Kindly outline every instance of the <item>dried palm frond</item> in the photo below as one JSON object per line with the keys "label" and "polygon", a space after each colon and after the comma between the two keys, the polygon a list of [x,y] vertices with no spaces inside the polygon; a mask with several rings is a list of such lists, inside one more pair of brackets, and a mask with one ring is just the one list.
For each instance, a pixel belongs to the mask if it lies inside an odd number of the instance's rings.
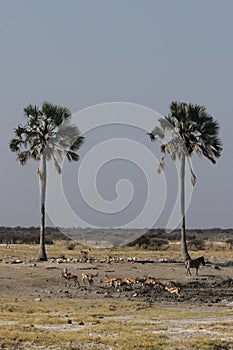
{"label": "dried palm frond", "polygon": [[157,170],[159,174],[160,174],[162,170],[163,170],[165,165],[164,161],[164,157],[162,157],[159,163],[158,169]]}
{"label": "dried palm frond", "polygon": [[193,186],[196,184],[197,178],[193,170],[191,164],[189,156],[188,158],[187,156],[189,168],[191,176],[191,182]]}
{"label": "dried palm frond", "polygon": [[192,170],[191,171],[191,182],[193,186],[196,184],[197,178],[195,174],[194,174]]}

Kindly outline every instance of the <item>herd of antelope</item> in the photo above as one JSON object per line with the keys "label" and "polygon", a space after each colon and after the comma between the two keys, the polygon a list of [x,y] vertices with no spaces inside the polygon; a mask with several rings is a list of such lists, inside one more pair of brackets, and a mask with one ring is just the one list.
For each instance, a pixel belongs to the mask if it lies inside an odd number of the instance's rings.
{"label": "herd of antelope", "polygon": [[[173,296],[174,295],[180,298],[180,288],[174,281],[170,281],[159,279],[153,277],[149,277],[145,274],[144,277],[127,277],[123,278],[117,277],[109,278],[106,274],[106,277],[103,281],[101,278],[100,283],[105,287],[111,287],[121,291],[121,287],[128,286],[137,287],[156,286],[156,285],[160,287],[164,290],[168,292]],[[192,268],[196,269],[196,275],[198,275],[198,271],[202,263],[203,267],[205,265],[205,261],[204,257],[200,257],[195,259],[187,259],[185,262],[185,266],[187,271],[187,275],[191,275],[190,269]],[[68,282],[70,286],[72,281],[75,287],[76,286],[80,287],[79,277],[67,271],[67,268],[65,268],[60,276],[66,281],[65,286]],[[98,272],[95,274],[86,272],[82,272],[81,277],[82,284],[86,284],[90,286],[93,286],[95,278],[99,277],[98,276]]]}
{"label": "herd of antelope", "polygon": [[164,288],[164,290],[165,290],[172,294],[172,295],[175,294],[180,297],[180,287],[177,286],[175,282],[171,281],[167,281],[165,286],[164,283],[159,279],[157,279],[153,277],[148,277],[138,278],[140,277],[133,278],[129,278],[127,277],[123,279],[121,278],[111,278],[104,281],[103,280],[103,284],[106,286],[117,288],[128,285],[129,286],[135,286],[135,285],[143,287],[146,286],[153,286],[157,285]]}
{"label": "herd of antelope", "polygon": [[[153,286],[157,285],[161,287],[166,291],[168,291],[171,295],[175,295],[180,296],[180,288],[176,284],[176,283],[172,281],[167,281],[165,285],[161,280],[153,277],[148,277],[146,276],[141,278],[139,277],[131,278],[127,277],[123,278],[117,277],[112,278],[108,278],[104,280],[100,280],[100,281],[104,287],[112,287],[118,289],[124,286],[135,286],[142,287],[149,286],[153,287]],[[74,286],[80,287],[80,284],[78,276],[70,273],[67,270],[67,268],[65,268],[60,276],[65,280],[65,284],[67,287],[67,282],[69,282],[69,286],[71,286],[71,282],[74,282]],[[82,272],[81,277],[82,283],[92,286],[96,277],[98,277],[98,272],[95,274],[84,272]]]}

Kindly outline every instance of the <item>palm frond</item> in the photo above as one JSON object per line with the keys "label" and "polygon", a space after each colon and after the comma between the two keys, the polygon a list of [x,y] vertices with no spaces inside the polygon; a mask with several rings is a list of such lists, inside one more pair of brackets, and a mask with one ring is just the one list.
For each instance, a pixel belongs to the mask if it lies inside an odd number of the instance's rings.
{"label": "palm frond", "polygon": [[68,151],[66,154],[67,157],[69,161],[78,161],[79,159],[79,155],[76,153],[72,151]]}
{"label": "palm frond", "polygon": [[15,130],[15,134],[17,138],[18,137],[21,141],[24,133],[25,135],[26,130],[24,126],[23,128],[20,124]]}
{"label": "palm frond", "polygon": [[175,123],[173,119],[168,116],[167,117],[161,118],[159,119],[160,127],[163,130],[163,134],[164,133],[166,129],[166,131],[173,130],[175,126]]}
{"label": "palm frond", "polygon": [[191,182],[193,186],[196,184],[197,178],[192,168],[191,161],[190,162],[190,157],[187,157],[188,161],[188,164],[191,176]]}
{"label": "palm frond", "polygon": [[166,153],[167,151],[167,145],[166,144],[162,144],[160,147],[160,149],[162,153]]}
{"label": "palm frond", "polygon": [[20,148],[20,146],[22,143],[22,141],[18,139],[14,138],[10,141],[9,146],[11,151],[14,152],[18,152]]}
{"label": "palm frond", "polygon": [[149,134],[149,136],[151,140],[151,141],[155,141],[156,139],[155,134],[154,136],[153,132],[149,133],[147,133],[148,136]]}
{"label": "palm frond", "polygon": [[61,169],[60,162],[57,160],[55,156],[53,157],[54,163],[55,168],[59,175],[61,174]]}
{"label": "palm frond", "polygon": [[63,151],[60,149],[56,147],[55,146],[54,152],[53,150],[54,155],[59,162],[61,162],[63,158]]}
{"label": "palm frond", "polygon": [[31,156],[29,151],[23,151],[19,153],[17,157],[17,158],[19,161],[21,165],[25,165],[27,161]]}
{"label": "palm frond", "polygon": [[159,163],[158,169],[157,170],[159,174],[160,174],[162,170],[163,170],[165,165],[164,158],[165,157],[162,157]]}
{"label": "palm frond", "polygon": [[[165,129],[161,126],[156,126],[152,131],[152,132],[146,134],[150,136],[151,141],[155,141],[157,139],[163,139],[165,135],[164,132]],[[162,123],[162,119],[158,120]]]}
{"label": "palm frond", "polygon": [[75,151],[79,150],[82,145],[83,145],[84,141],[85,140],[83,136],[79,136],[72,145],[70,149],[73,151]]}
{"label": "palm frond", "polygon": [[71,117],[71,113],[68,108],[60,106],[53,105],[52,103],[46,101],[42,103],[42,110],[41,108],[42,115],[46,117],[46,118],[49,122],[50,126],[53,129],[57,127],[58,127],[66,122],[70,121]]}
{"label": "palm frond", "polygon": [[37,160],[35,161],[40,161],[41,157],[41,155],[39,149],[35,147],[33,147],[30,153],[32,159]]}
{"label": "palm frond", "polygon": [[191,169],[191,182],[193,186],[195,185],[197,180],[196,176],[192,171]]}
{"label": "palm frond", "polygon": [[24,115],[28,118],[35,120],[37,120],[37,119],[40,114],[40,112],[37,106],[28,105],[25,109],[24,107]]}

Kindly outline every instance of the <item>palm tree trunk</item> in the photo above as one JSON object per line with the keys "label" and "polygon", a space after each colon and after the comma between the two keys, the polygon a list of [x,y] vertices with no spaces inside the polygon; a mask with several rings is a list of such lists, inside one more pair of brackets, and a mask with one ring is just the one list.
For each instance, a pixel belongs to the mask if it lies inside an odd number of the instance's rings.
{"label": "palm tree trunk", "polygon": [[184,260],[190,259],[190,255],[189,255],[187,246],[186,237],[185,215],[185,155],[184,153],[181,157],[180,177],[180,195],[181,215],[181,253]]}
{"label": "palm tree trunk", "polygon": [[47,258],[45,248],[45,207],[46,187],[47,174],[46,163],[46,156],[45,149],[43,152],[41,169],[39,177],[40,181],[41,203],[41,215],[40,234],[40,238],[39,249],[38,260],[41,261],[47,261]]}

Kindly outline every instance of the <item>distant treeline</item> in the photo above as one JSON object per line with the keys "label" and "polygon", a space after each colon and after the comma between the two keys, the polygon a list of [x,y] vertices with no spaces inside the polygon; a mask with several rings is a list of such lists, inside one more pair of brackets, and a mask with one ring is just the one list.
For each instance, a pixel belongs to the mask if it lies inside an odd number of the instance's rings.
{"label": "distant treeline", "polygon": [[[39,244],[39,235],[40,229],[37,227],[31,227],[27,228],[18,226],[16,227],[0,227],[0,243],[3,244]],[[46,233],[46,244],[53,244],[54,240],[69,240],[69,238],[64,235],[58,228],[48,227]]]}
{"label": "distant treeline", "polygon": [[[94,234],[103,240],[107,238],[110,233],[113,232],[117,235],[119,230],[122,235],[123,229],[105,229],[79,228],[61,229],[54,227],[46,227],[46,244],[52,244],[56,240],[70,240],[69,235],[72,237],[74,233],[78,233],[80,237]],[[2,226],[0,229],[0,244],[39,244],[39,227],[29,227],[27,228],[18,226],[16,227],[6,227]],[[140,246],[144,245],[149,246],[158,246],[165,244],[169,241],[180,241],[180,232],[178,229],[168,233],[165,229],[159,228],[155,228],[157,229],[141,230],[132,229],[124,231],[132,232],[141,231],[141,236],[127,245],[132,246],[136,245]],[[187,240],[207,240],[220,241],[233,240],[233,229],[210,228],[212,229],[187,229]]]}
{"label": "distant treeline", "polygon": [[[200,250],[204,248],[206,240],[213,241],[224,241],[233,244],[233,229],[210,228],[212,229],[190,229],[186,230],[187,241],[196,248]],[[128,244],[128,246],[137,246],[146,248],[149,247],[159,248],[163,245],[169,244],[169,241],[180,241],[180,230],[177,229],[170,232],[163,229],[149,229],[146,233],[137,239]]]}

